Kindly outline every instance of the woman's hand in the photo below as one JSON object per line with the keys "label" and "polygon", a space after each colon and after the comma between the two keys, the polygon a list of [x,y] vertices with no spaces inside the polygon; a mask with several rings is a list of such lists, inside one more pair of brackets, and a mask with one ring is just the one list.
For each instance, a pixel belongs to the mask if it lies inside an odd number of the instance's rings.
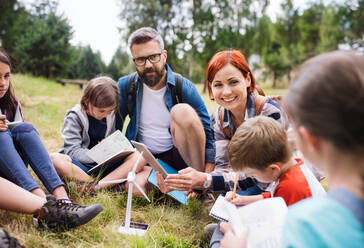
{"label": "woman's hand", "polygon": [[198,171],[190,167],[187,168],[179,171],[178,174],[174,174],[168,175],[165,181],[166,185],[170,188],[173,188],[173,190],[184,191],[190,191],[194,189],[203,189],[203,184],[206,180],[207,176],[206,177],[206,173]]}
{"label": "woman's hand", "polygon": [[165,183],[165,181],[161,173],[157,171],[156,172],[156,182],[159,187],[161,192],[165,194],[173,190],[173,189],[168,187]]}
{"label": "woman's hand", "polygon": [[8,127],[5,121],[6,121],[6,116],[4,115],[0,115],[0,131],[5,131],[9,128]]}
{"label": "woman's hand", "polygon": [[191,198],[192,199],[196,198],[196,196],[197,198],[199,194],[197,192],[193,191],[185,191],[185,193],[190,201]]}

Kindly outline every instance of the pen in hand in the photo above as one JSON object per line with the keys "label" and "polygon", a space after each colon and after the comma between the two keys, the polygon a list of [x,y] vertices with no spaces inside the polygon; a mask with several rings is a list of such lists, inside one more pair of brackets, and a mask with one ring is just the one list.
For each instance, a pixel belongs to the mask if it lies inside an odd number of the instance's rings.
{"label": "pen in hand", "polygon": [[234,187],[233,192],[232,198],[233,200],[236,196],[236,191],[238,179],[238,172],[236,172],[235,177]]}
{"label": "pen in hand", "polygon": [[0,115],[0,131],[3,132],[1,131],[6,131],[8,127],[7,126],[7,121],[5,115]]}

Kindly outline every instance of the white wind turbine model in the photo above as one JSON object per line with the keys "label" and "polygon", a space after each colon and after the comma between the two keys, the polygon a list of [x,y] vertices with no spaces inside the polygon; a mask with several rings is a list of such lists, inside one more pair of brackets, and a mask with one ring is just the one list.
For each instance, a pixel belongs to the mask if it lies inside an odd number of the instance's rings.
{"label": "white wind turbine model", "polygon": [[135,181],[135,171],[140,161],[143,152],[142,151],[139,155],[137,160],[133,168],[133,170],[128,173],[128,177],[125,179],[114,180],[103,182],[103,184],[110,183],[122,183],[126,181],[129,183],[128,194],[127,202],[126,215],[125,220],[120,227],[119,226],[118,232],[125,234],[134,235],[144,236],[148,229],[149,225],[147,224],[135,222],[130,221],[131,213],[132,200],[133,186],[135,185],[148,201],[150,202],[150,200],[146,194],[142,189]]}

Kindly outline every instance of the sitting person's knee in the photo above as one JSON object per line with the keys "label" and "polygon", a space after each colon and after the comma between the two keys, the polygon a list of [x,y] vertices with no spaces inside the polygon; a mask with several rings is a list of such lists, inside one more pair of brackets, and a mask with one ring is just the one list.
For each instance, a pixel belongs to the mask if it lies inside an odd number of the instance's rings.
{"label": "sitting person's knee", "polygon": [[182,103],[174,106],[171,111],[171,124],[172,122],[180,126],[182,126],[188,128],[196,124],[196,122],[200,122],[199,118],[196,112],[189,104]]}
{"label": "sitting person's knee", "polygon": [[22,123],[20,124],[19,124],[12,128],[11,131],[12,134],[28,132],[36,131],[36,130],[33,126],[32,124],[28,123]]}
{"label": "sitting person's knee", "polygon": [[72,159],[68,156],[64,154],[58,153],[52,153],[49,155],[52,162],[56,168],[68,162],[72,162]]}

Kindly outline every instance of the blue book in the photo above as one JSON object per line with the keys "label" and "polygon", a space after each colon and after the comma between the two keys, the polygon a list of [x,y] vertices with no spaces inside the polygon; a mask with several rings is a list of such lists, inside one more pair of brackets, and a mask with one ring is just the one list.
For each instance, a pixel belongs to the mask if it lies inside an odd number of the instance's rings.
{"label": "blue book", "polygon": [[[169,195],[176,200],[181,203],[185,205],[188,205],[188,197],[189,196],[185,195],[184,191],[171,191],[167,193]],[[178,174],[178,171],[159,159],[157,159],[158,163],[163,167],[168,174]],[[148,178],[148,182],[150,183],[159,189],[159,186],[157,185],[156,178],[156,174],[154,169],[153,169]]]}

